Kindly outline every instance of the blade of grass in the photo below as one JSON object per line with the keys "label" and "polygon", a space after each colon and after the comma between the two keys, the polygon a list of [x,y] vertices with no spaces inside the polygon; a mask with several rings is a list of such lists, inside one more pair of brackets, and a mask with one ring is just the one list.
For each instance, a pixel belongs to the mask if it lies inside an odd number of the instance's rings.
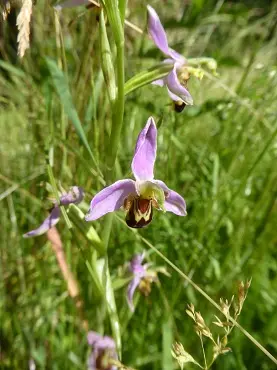
{"label": "blade of grass", "polygon": [[[181,276],[190,284],[216,308],[222,313],[224,314],[220,306],[203,290],[195,283],[183,272],[173,263],[165,256],[145,238],[136,233],[135,235],[149,247],[155,251],[165,262],[169,265]],[[248,339],[258,347],[271,361],[277,365],[277,359],[264,347],[246,330],[235,320],[231,317],[229,319],[244,335],[248,337]]]}
{"label": "blade of grass", "polygon": [[62,70],[61,71],[55,61],[49,58],[46,58],[46,62],[51,75],[53,80],[54,85],[60,98],[61,102],[66,113],[73,124],[77,133],[81,140],[83,144],[89,153],[93,161],[96,165],[95,159],[88,142],[83,128],[77,112],[75,108],[69,87],[68,82]]}
{"label": "blade of grass", "polygon": [[[137,239],[141,241],[154,251],[157,254],[183,278],[196,290],[206,299],[218,310],[224,315],[224,314],[220,306],[202,289],[191,279],[181,270],[172,262],[161,252],[145,238],[140,235],[136,230],[131,229]],[[277,359],[261,344],[246,330],[235,320],[230,316],[229,319],[240,331],[266,355],[273,363],[277,364]],[[125,223],[124,220],[117,216],[118,219],[123,223]]]}
{"label": "blade of grass", "polygon": [[171,353],[171,347],[173,343],[172,322],[171,316],[169,316],[163,321],[162,328],[162,344],[163,348],[162,355],[162,366],[163,370],[171,370],[174,368],[173,363],[173,359]]}

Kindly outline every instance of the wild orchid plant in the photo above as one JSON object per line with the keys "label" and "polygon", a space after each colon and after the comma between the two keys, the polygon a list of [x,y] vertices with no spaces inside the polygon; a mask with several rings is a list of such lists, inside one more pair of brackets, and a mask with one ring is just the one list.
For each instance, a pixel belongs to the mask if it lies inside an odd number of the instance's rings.
{"label": "wild orchid plant", "polygon": [[[149,224],[153,217],[153,208],[163,211],[168,211],[180,216],[186,216],[186,205],[182,196],[167,187],[163,181],[154,179],[154,166],[156,158],[157,144],[157,130],[154,119],[150,117],[138,137],[131,167],[135,180],[130,179],[120,180],[105,188],[92,199],[89,212],[86,218],[87,221],[95,220],[108,213],[113,212],[122,207],[126,210],[126,224],[133,228],[140,228]],[[162,79],[156,80],[155,84],[167,86],[170,97],[175,101],[180,100],[190,106],[193,102],[190,93],[179,81],[178,76],[182,67],[186,64],[186,59],[175,51],[169,48],[165,32],[154,9],[148,6],[149,20],[149,31],[151,36],[159,49],[170,59],[166,59],[165,63],[172,64],[172,70]],[[115,101],[111,139],[111,153],[115,153],[118,142],[117,138],[120,134],[122,124],[124,105],[124,56],[122,47],[124,36],[122,29],[121,22],[113,21],[120,19],[118,12],[115,8],[113,15],[107,11],[108,17],[115,34],[115,40],[118,51],[118,61],[117,66],[118,78],[117,95]],[[116,348],[120,346],[120,339],[115,325],[111,322],[116,339],[116,344],[112,338],[100,335],[94,332],[88,332],[88,342],[93,348],[88,365],[90,369],[113,369],[109,362],[109,358],[118,359]],[[40,235],[56,224],[60,218],[60,205],[77,204],[83,199],[83,191],[77,187],[73,187],[71,192],[60,197],[59,205],[56,201],[50,214],[38,228],[23,235],[27,237]],[[141,264],[145,255],[138,255],[133,258],[130,264],[130,272],[133,273],[133,278],[128,286],[127,299],[130,309],[134,311],[133,298],[135,290],[146,280],[149,284],[155,280],[156,274],[149,271],[147,264]],[[56,6],[56,10],[69,7],[89,4],[89,1],[79,0],[70,0]],[[111,225],[107,223],[105,238],[108,240]],[[108,265],[105,263],[106,275],[109,276]],[[109,1],[106,1],[105,8],[109,7]],[[115,160],[115,156],[112,156],[111,165]],[[113,294],[111,290],[108,294],[112,298]],[[122,12],[120,16],[124,18]]]}
{"label": "wild orchid plant", "polygon": [[164,267],[152,266],[151,267],[152,263],[142,263],[145,258],[145,252],[141,253],[143,254],[138,254],[133,257],[129,264],[129,272],[134,276],[128,285],[127,292],[127,301],[130,309],[133,313],[135,309],[133,301],[134,294],[137,288],[145,297],[149,295],[151,291],[151,283],[159,283],[158,277],[158,273],[162,273],[167,276],[170,276]]}
{"label": "wild orchid plant", "polygon": [[164,78],[154,81],[153,84],[160,86],[165,86],[171,99],[175,102],[181,101],[186,105],[193,105],[193,99],[186,86],[189,76],[186,67],[188,63],[186,59],[180,54],[174,50],[169,47],[167,38],[166,33],[163,27],[158,15],[154,9],[149,5],[147,6],[148,14],[148,30],[151,37],[159,50],[168,58],[164,60],[164,63],[172,64],[173,68]]}
{"label": "wild orchid plant", "polygon": [[128,226],[135,228],[139,228],[147,226],[152,220],[153,214],[153,207],[159,210],[172,212],[179,216],[186,216],[186,205],[184,200],[181,195],[168,188],[166,184],[160,180],[154,180],[154,166],[156,158],[157,144],[157,131],[154,119],[150,117],[138,137],[133,158],[131,167],[136,181],[130,179],[120,180],[102,190],[92,199],[89,213],[86,217],[86,221],[92,221],[97,219],[110,212],[116,211],[122,207],[126,210],[126,222]]}
{"label": "wild orchid plant", "polygon": [[[152,221],[154,208],[164,212],[168,211],[180,216],[186,216],[186,203],[182,196],[172,190],[162,181],[154,179],[154,170],[157,148],[157,130],[154,119],[150,117],[138,136],[131,167],[135,179],[124,179],[116,181],[99,192],[92,199],[86,221],[94,221],[107,214],[123,208],[126,213],[126,224],[132,228],[141,228],[147,226]],[[118,367],[114,365],[120,356],[120,329],[113,292],[111,287],[108,260],[106,255],[104,261],[99,259],[104,272],[99,273],[99,265],[92,266],[88,264],[93,275],[100,293],[108,307],[114,339],[91,331],[87,334],[88,343],[92,348],[88,363],[89,370],[104,369],[114,370]],[[187,59],[169,47],[166,34],[156,11],[148,4],[148,27],[149,33],[157,47],[167,58],[163,63],[170,66],[169,71],[161,78],[154,80],[154,84],[166,87],[170,98],[175,102],[181,102],[184,106],[193,104],[193,99],[187,88],[187,83],[190,71]],[[117,78],[116,95],[113,100],[112,109],[112,129],[110,139],[110,147],[109,166],[114,166],[122,125],[124,109],[124,36],[123,28],[125,12],[125,3],[121,1],[120,10],[114,0],[106,0],[100,3],[105,10],[114,35],[117,50],[116,71]],[[143,264],[144,254],[137,255],[131,260],[129,268],[133,276],[127,288],[127,301],[131,311],[134,311],[133,297],[136,289],[146,289],[149,294],[149,284],[157,280],[157,273],[150,270],[148,264]],[[85,195],[80,187],[74,186],[69,193],[64,194],[56,201],[50,214],[38,228],[25,234],[24,237],[30,237],[42,234],[58,223],[60,216],[60,205],[79,204]],[[69,7],[90,4],[89,0],[68,0],[56,6],[56,10]],[[111,229],[111,219],[106,218],[104,225],[103,239],[108,243]],[[181,363],[179,353],[173,352],[173,356]],[[95,261],[95,253],[91,259]],[[109,68],[113,72],[113,65]],[[115,180],[110,177],[108,181]],[[104,21],[101,27],[105,27]]]}
{"label": "wild orchid plant", "polygon": [[152,82],[152,84],[162,87],[166,87],[170,98],[174,101],[174,107],[176,112],[182,112],[187,105],[193,105],[193,99],[188,89],[188,82],[191,75],[201,80],[206,72],[201,66],[205,66],[216,76],[217,62],[212,58],[207,57],[193,58],[186,58],[175,50],[169,47],[166,33],[164,28],[156,11],[149,5],[147,5],[148,17],[148,31],[151,38],[159,50],[167,57],[163,62],[163,64],[172,66],[167,74],[162,78],[160,78]]}
{"label": "wild orchid plant", "polygon": [[87,339],[88,343],[92,348],[91,354],[88,359],[88,370],[115,370],[118,368],[111,363],[112,360],[117,360],[118,358],[115,341],[109,336],[103,336],[93,331],[89,331],[87,335]]}
{"label": "wild orchid plant", "polygon": [[144,253],[140,255],[135,255],[131,261],[130,262],[129,267],[130,271],[133,275],[133,279],[131,281],[128,286],[127,295],[127,301],[131,311],[134,311],[133,297],[136,289],[140,284],[147,276],[147,264],[142,264],[144,257]]}

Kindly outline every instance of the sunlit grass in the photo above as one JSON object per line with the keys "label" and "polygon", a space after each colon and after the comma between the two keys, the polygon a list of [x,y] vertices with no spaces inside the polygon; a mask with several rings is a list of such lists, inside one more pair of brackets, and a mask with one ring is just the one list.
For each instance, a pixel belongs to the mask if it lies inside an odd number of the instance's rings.
{"label": "sunlit grass", "polygon": [[[276,119],[277,77],[276,7],[266,8],[262,2],[252,9],[240,3],[209,2],[205,5],[200,0],[187,7],[183,17],[176,18],[181,11],[177,3],[168,3],[160,10],[158,2],[152,2],[165,22],[172,46],[189,57],[207,55],[217,59],[219,77],[207,76],[200,82],[192,79],[188,83],[196,105],[176,115],[165,91],[149,84],[127,96],[118,158],[115,165],[116,178],[130,177],[130,164],[137,135],[150,115],[163,119],[159,128],[158,159],[156,163],[156,177],[165,179],[169,187],[177,190],[187,201],[188,215],[185,219],[169,214],[155,213],[152,225],[134,234],[115,216],[109,247],[109,260],[115,294],[122,335],[123,363],[138,369],[173,369],[175,365],[170,354],[172,341],[177,340],[197,361],[202,359],[202,350],[190,319],[185,312],[188,303],[192,303],[211,326],[215,308],[174,270],[167,266],[172,277],[160,276],[161,287],[153,287],[150,297],[139,297],[134,315],[129,312],[126,300],[126,286],[121,286],[121,267],[136,253],[148,248],[141,237],[156,248],[218,303],[221,296],[230,299],[238,282],[252,277],[252,283],[240,317],[240,324],[276,357],[277,347],[276,329],[277,325],[276,307],[277,295],[276,234],[277,214]],[[32,47],[21,62],[15,60],[6,32],[5,52],[0,63],[0,104],[2,168],[1,175],[2,224],[1,271],[1,338],[3,367],[13,369],[27,368],[29,359],[33,358],[39,369],[84,369],[89,351],[80,315],[68,293],[50,244],[44,236],[30,240],[22,239],[22,234],[36,227],[50,208],[47,164],[52,165],[56,185],[67,189],[73,185],[83,186],[87,195],[81,209],[85,214],[92,196],[103,187],[107,171],[108,135],[111,128],[112,111],[99,63],[98,24],[94,12],[87,12],[80,18],[75,17],[82,9],[62,13],[60,30],[49,3],[34,6]],[[103,321],[103,306],[86,264],[92,249],[91,241],[76,227],[70,230],[62,219],[58,226],[69,265],[79,284],[85,317],[90,329],[111,334],[109,320]],[[237,329],[230,337],[231,352],[217,360],[215,367],[227,369],[274,369],[274,364]],[[127,27],[125,46],[125,70],[127,78],[162,60],[151,41]],[[87,150],[62,104],[63,92],[58,90],[45,58],[54,60],[67,78],[73,102],[89,144],[92,155]],[[145,9],[140,4],[131,2],[129,20],[145,29]],[[166,264],[158,255],[149,250],[149,259],[156,265]],[[105,219],[92,224],[101,236]]]}

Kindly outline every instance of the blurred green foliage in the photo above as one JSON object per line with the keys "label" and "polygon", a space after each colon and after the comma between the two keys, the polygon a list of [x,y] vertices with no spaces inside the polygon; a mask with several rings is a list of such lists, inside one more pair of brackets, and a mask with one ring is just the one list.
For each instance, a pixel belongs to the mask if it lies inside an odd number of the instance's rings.
{"label": "blurred green foliage", "polygon": [[[275,1],[208,1],[196,0],[189,2],[175,1],[151,2],[164,22],[171,46],[188,57],[210,56],[217,60],[219,77],[205,77],[201,82],[191,79],[188,85],[196,103],[179,114],[175,113],[164,89],[149,85],[127,95],[123,129],[116,169],[118,178],[130,176],[130,164],[137,135],[149,116],[163,117],[159,130],[156,176],[183,195],[187,201],[188,216],[184,218],[156,212],[152,225],[139,232],[206,291],[217,302],[221,297],[230,298],[235,291],[237,282],[252,277],[252,283],[239,323],[273,354],[277,354],[277,265],[276,261],[277,183],[276,101],[277,97],[277,10]],[[84,186],[86,197],[82,209],[86,213],[91,197],[102,188],[111,118],[111,109],[100,66],[98,20],[94,11],[81,8],[63,11],[58,22],[49,1],[37,2],[33,9],[31,47],[22,62],[17,59],[13,41],[16,27],[11,20],[1,25],[4,35],[1,46],[0,83],[2,239],[1,248],[1,369],[25,369],[32,358],[39,369],[85,369],[88,350],[84,329],[74,303],[70,297],[49,243],[44,236],[30,240],[22,238],[22,234],[37,226],[49,209],[46,163],[52,164],[56,181],[66,189],[73,185]],[[191,321],[185,312],[186,304],[192,302],[211,327],[215,309],[176,273],[171,271],[171,277],[160,276],[161,287],[153,286],[150,297],[140,297],[134,315],[129,312],[126,302],[126,286],[119,284],[122,267],[136,253],[148,248],[116,217],[109,247],[109,257],[114,284],[119,287],[115,292],[123,337],[123,362],[137,369],[171,369],[175,366],[169,354],[172,339],[179,340],[198,362],[202,361],[201,347]],[[79,283],[86,317],[92,330],[110,332],[109,321],[102,322],[102,307],[84,261],[84,255],[93,247],[77,228],[69,230],[62,219],[58,226],[70,266]],[[273,363],[238,330],[234,330],[229,345],[233,351],[218,359],[213,369],[275,369]],[[149,39],[125,26],[126,79],[161,61],[162,57]],[[67,87],[67,103],[74,102],[74,120],[62,105],[63,86],[56,87],[50,72],[48,58],[53,59],[63,72]],[[129,1],[127,19],[144,29],[146,21],[146,1]],[[80,122],[93,154],[87,151],[76,129]],[[158,266],[165,263],[151,251],[148,259]],[[100,234],[104,220],[93,223]],[[111,42],[113,33],[107,28]]]}

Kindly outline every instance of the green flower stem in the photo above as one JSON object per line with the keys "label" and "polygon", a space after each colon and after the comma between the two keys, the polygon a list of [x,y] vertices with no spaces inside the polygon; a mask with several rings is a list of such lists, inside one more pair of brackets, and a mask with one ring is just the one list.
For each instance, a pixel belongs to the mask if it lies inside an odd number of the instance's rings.
{"label": "green flower stem", "polygon": [[110,236],[113,220],[113,215],[114,214],[110,213],[105,216],[104,225],[102,236],[101,240],[102,239],[105,251],[107,251],[107,250],[109,243]]}
{"label": "green flower stem", "polygon": [[108,164],[108,169],[111,170],[114,166],[118,150],[123,120],[124,110],[124,102],[125,104],[124,91],[125,78],[124,67],[124,42],[123,39],[121,44],[117,46],[117,98],[114,107],[111,132],[110,139],[110,144],[109,146],[110,150]]}
{"label": "green flower stem", "polygon": [[[49,165],[47,165],[47,169],[49,178],[57,203],[60,204],[59,196],[55,178],[53,172],[52,167]],[[65,210],[64,206],[60,205],[60,208],[66,223],[68,228],[71,229],[72,227],[72,225]]]}
{"label": "green flower stem", "polygon": [[[117,49],[117,97],[114,108],[110,141],[110,151],[108,159],[108,166],[107,181],[113,180],[113,172],[112,170],[114,166],[118,149],[123,120],[124,108],[124,48],[122,43]],[[121,358],[121,339],[119,321],[110,276],[108,261],[108,256],[106,252],[104,268],[104,279],[103,279],[105,288],[106,298],[113,336],[115,340],[119,356]],[[109,243],[110,235],[112,227],[113,215],[110,214],[106,216],[104,223],[104,229],[102,237],[106,251]]]}
{"label": "green flower stem", "polygon": [[101,240],[92,223],[90,223],[84,222],[85,215],[84,214],[79,207],[74,204],[70,204],[68,208],[68,212],[69,216],[73,223],[76,227],[89,242],[91,242],[93,248],[97,251],[100,256],[104,256],[105,252],[104,244]]}
{"label": "green flower stem", "polygon": [[137,74],[128,80],[125,84],[125,95],[127,95],[137,89],[149,84],[154,81],[162,78],[166,76],[172,70],[173,66],[172,64],[168,63],[161,63],[159,64],[154,66]]}
{"label": "green flower stem", "polygon": [[[116,98],[112,107],[112,126],[110,135],[109,150],[108,154],[106,180],[108,184],[114,180],[114,171],[113,171],[119,146],[123,120],[125,99],[124,94],[125,75],[124,70],[124,33],[123,28],[125,12],[125,0],[121,1],[120,11],[116,0],[102,0],[110,24],[113,31],[113,34],[117,50],[116,69],[117,75],[117,93]],[[113,336],[116,343],[119,359],[121,356],[121,338],[119,321],[110,275],[107,251],[112,227],[113,215],[110,214],[106,216],[104,223],[102,238],[106,252],[104,260],[104,264],[101,278],[105,293],[105,298]]]}
{"label": "green flower stem", "polygon": [[99,30],[100,38],[101,61],[101,65],[104,78],[106,84],[110,102],[112,106],[116,98],[116,87],[114,70],[112,57],[112,53],[110,48],[109,41],[107,34],[105,20],[104,16],[104,12],[102,9],[100,13]]}
{"label": "green flower stem", "polygon": [[124,24],[125,16],[126,6],[127,0],[118,0],[119,11],[120,13],[122,24],[123,26]]}

